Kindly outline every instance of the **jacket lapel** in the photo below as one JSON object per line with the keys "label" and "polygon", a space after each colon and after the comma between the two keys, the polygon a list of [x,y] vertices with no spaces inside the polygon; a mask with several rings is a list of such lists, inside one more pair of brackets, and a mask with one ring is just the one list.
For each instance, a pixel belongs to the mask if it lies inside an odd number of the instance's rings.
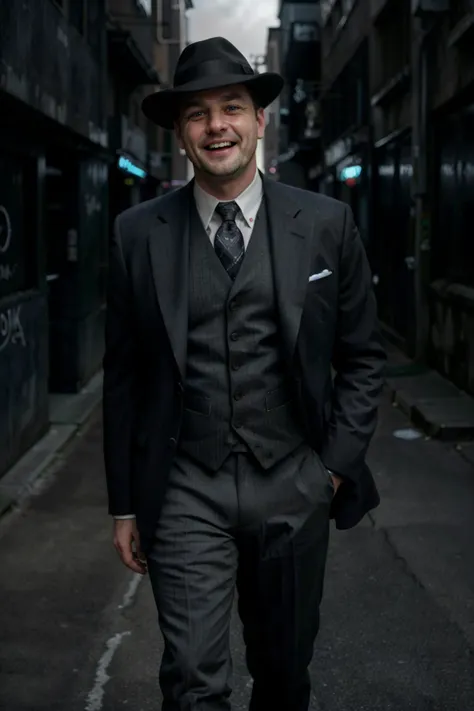
{"label": "jacket lapel", "polygon": [[155,225],[150,229],[148,244],[154,283],[159,305],[178,369],[183,381],[185,377],[187,348],[188,307],[189,251],[189,210],[192,197],[192,182],[161,201]]}
{"label": "jacket lapel", "polygon": [[314,219],[298,205],[287,187],[264,177],[264,190],[266,198],[270,229],[274,275],[281,326],[286,353],[290,363],[294,355],[311,268],[311,259]]}
{"label": "jacket lapel", "polygon": [[[193,182],[161,201],[155,224],[150,231],[148,244],[154,283],[160,308],[178,369],[183,381],[186,372],[188,314],[189,264],[189,222],[190,202],[193,198]],[[267,205],[273,266],[277,299],[284,344],[287,356],[290,362],[294,355],[311,267],[313,220],[297,203],[286,186],[263,177],[264,189]]]}

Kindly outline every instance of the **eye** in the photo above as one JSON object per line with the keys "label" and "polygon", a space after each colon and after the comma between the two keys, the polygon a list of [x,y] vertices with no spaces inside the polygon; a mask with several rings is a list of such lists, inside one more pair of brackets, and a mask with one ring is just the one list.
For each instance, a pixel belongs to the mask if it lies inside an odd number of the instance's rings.
{"label": "eye", "polygon": [[203,111],[201,110],[197,110],[193,112],[189,114],[188,113],[187,120],[197,120],[201,118],[203,114]]}
{"label": "eye", "polygon": [[229,111],[232,113],[239,110],[241,107],[237,105],[229,105],[225,108],[227,108],[227,111]]}

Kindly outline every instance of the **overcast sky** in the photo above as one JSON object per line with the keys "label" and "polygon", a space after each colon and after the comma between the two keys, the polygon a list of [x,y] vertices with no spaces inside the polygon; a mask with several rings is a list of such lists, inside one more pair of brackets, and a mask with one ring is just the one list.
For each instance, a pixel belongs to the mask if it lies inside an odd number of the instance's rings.
{"label": "overcast sky", "polygon": [[194,9],[189,11],[189,18],[190,40],[192,42],[216,36],[223,36],[234,44],[249,59],[251,54],[264,54],[266,49],[267,33],[268,27],[280,25],[277,16],[279,0],[193,0]]}

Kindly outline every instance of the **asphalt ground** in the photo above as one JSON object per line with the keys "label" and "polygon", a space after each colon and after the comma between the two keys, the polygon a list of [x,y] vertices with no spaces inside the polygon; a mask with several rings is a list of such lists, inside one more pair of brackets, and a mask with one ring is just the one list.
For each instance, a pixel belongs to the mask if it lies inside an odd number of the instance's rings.
{"label": "asphalt ground", "polygon": [[[381,409],[379,426],[368,456],[382,496],[382,505],[356,528],[346,532],[332,531],[322,615],[322,624],[311,669],[314,691],[312,711],[474,711],[474,465],[452,446],[421,437],[412,441],[396,438],[393,432],[409,427],[407,419],[385,399]],[[45,477],[32,497],[0,520],[0,709],[7,711],[157,711],[162,706],[157,677],[162,644],[149,583],[121,567],[111,542],[112,523],[107,514],[101,447],[101,419],[97,412],[72,441],[58,466]],[[231,633],[234,664],[234,709],[246,709],[252,684],[246,669],[239,623],[235,615]]]}

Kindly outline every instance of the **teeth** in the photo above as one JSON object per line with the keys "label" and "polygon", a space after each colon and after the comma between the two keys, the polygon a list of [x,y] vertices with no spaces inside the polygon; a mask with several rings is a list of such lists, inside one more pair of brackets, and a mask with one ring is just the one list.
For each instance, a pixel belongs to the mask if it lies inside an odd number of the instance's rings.
{"label": "teeth", "polygon": [[218,143],[210,144],[208,147],[208,149],[218,149],[232,146],[232,143],[230,142],[221,142],[223,143]]}

